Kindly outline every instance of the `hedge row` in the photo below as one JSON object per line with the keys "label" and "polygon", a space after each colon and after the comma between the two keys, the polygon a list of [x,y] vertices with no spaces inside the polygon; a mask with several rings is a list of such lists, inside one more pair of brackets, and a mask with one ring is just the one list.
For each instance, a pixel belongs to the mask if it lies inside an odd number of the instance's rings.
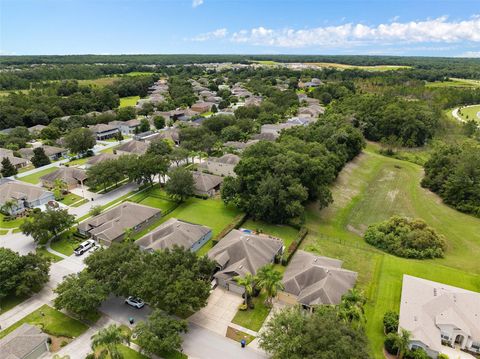
{"label": "hedge row", "polygon": [[298,234],[296,239],[292,242],[283,255],[281,261],[282,265],[286,266],[289,262],[292,257],[308,233],[308,229],[305,227],[301,227]]}
{"label": "hedge row", "polygon": [[231,231],[231,230],[240,228],[246,220],[247,219],[247,215],[245,214],[241,214],[236,217],[235,217],[233,221],[212,239],[212,247],[216,245],[219,241],[222,238]]}

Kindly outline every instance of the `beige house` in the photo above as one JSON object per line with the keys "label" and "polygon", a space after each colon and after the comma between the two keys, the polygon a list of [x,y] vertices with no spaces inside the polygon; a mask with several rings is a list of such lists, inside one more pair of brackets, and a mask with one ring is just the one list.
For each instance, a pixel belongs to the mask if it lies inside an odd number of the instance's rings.
{"label": "beige house", "polygon": [[99,163],[109,160],[113,160],[118,159],[119,156],[115,154],[111,153],[101,153],[99,154],[89,158],[85,165],[85,168],[88,168]]}
{"label": "beige house", "polygon": [[37,359],[47,354],[49,350],[48,340],[49,336],[41,331],[38,327],[25,323],[12,332],[0,339],[0,359]]}
{"label": "beige house", "polygon": [[283,276],[284,291],[280,292],[278,296],[279,300],[288,304],[300,304],[307,309],[317,305],[336,305],[340,303],[342,296],[355,286],[358,273],[347,270],[341,268],[342,261],[326,257],[319,256],[300,250],[298,250],[291,260]]}
{"label": "beige house", "polygon": [[244,288],[238,285],[234,278],[238,276],[243,277],[248,273],[255,275],[260,268],[267,264],[274,262],[276,256],[281,255],[283,248],[283,243],[280,239],[256,235],[237,230],[232,230],[211,249],[208,253],[208,257],[212,260],[216,262],[217,270],[214,277],[218,285],[236,293],[243,294]]}
{"label": "beige house", "polygon": [[206,170],[210,173],[223,177],[228,176],[236,176],[234,169],[240,160],[239,156],[232,154],[226,154],[218,158],[216,157],[211,157],[207,159],[204,163],[200,164],[199,167]]}
{"label": "beige house", "polygon": [[90,237],[100,242],[105,245],[109,245],[113,242],[122,240],[127,229],[133,229],[134,233],[138,232],[145,228],[160,217],[161,213],[158,209],[130,202],[125,202],[105,212],[84,221],[78,225],[78,232],[83,235]]}
{"label": "beige house", "polygon": [[146,153],[149,147],[149,143],[144,142],[135,140],[131,140],[131,141],[125,143],[116,148],[117,149],[113,152],[116,154],[120,155],[129,154],[133,154],[142,155]]}
{"label": "beige house", "polygon": [[210,102],[197,102],[191,106],[191,110],[198,113],[202,113],[209,112],[214,104]]}
{"label": "beige house", "polygon": [[[51,161],[55,161],[67,156],[68,152],[68,150],[64,148],[53,146],[43,145],[42,147],[46,155]],[[22,157],[31,160],[31,159],[34,155],[34,148],[23,148],[19,150],[19,152]]]}
{"label": "beige house", "polygon": [[55,180],[60,180],[66,184],[68,190],[82,186],[87,178],[87,173],[83,170],[78,168],[72,167],[62,167],[57,170],[40,177],[41,182],[43,187],[50,188],[55,188]]}
{"label": "beige house", "polygon": [[0,148],[0,170],[2,167],[1,162],[4,158],[8,158],[11,164],[17,169],[22,168],[26,166],[30,163],[27,159],[14,156],[13,151],[8,149]]}
{"label": "beige house", "polygon": [[117,136],[120,131],[118,127],[108,124],[96,124],[98,125],[89,126],[88,128],[92,131],[95,136],[97,140],[105,140]]}
{"label": "beige house", "polygon": [[[2,179],[0,182],[0,207],[3,207],[5,211],[12,215],[16,215],[23,212],[28,208],[35,208],[44,205],[50,201],[54,201],[55,198],[53,193],[37,186],[21,182],[8,179]],[[11,204],[10,208],[5,208],[7,203]]]}
{"label": "beige house", "polygon": [[410,348],[423,348],[431,358],[437,358],[438,353],[447,353],[452,350],[446,346],[457,347],[477,354],[480,353],[480,293],[467,290],[407,275],[403,275],[403,281],[400,308],[399,327],[408,330],[411,334]]}
{"label": "beige house", "polygon": [[197,171],[192,171],[194,182],[194,191],[196,195],[203,196],[210,196],[208,197],[214,196],[216,192],[220,189],[220,187],[223,181],[222,177],[201,172]]}
{"label": "beige house", "polygon": [[178,246],[195,252],[203,246],[212,236],[212,230],[208,227],[179,220],[175,218],[171,218],[155,229],[135,242],[137,244],[144,250],[151,251],[168,249]]}

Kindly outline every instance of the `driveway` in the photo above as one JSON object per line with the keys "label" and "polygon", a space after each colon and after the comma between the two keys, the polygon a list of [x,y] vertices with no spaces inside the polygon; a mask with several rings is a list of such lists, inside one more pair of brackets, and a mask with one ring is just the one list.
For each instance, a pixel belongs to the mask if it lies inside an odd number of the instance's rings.
{"label": "driveway", "polygon": [[18,233],[14,233],[10,232],[9,234],[0,236],[0,247],[8,248],[23,255],[25,255],[31,252],[35,252],[36,248],[36,244],[31,236],[27,236],[20,232]]}
{"label": "driveway", "polygon": [[110,296],[108,300],[103,303],[100,308],[100,311],[113,320],[121,324],[124,324],[130,327],[129,318],[134,318],[136,324],[140,321],[145,321],[152,311],[151,308],[146,305],[140,309],[134,308],[124,303],[125,298],[121,297]]}
{"label": "driveway", "polygon": [[197,325],[207,329],[223,336],[225,335],[228,326],[237,312],[239,305],[243,302],[243,298],[241,296],[225,290],[223,288],[217,287],[212,292],[208,300],[207,306],[189,317],[189,321]]}

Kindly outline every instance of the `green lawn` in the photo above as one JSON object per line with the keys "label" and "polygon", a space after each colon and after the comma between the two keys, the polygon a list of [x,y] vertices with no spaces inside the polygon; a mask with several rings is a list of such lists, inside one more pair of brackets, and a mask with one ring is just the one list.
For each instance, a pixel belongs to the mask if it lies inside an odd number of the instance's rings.
{"label": "green lawn", "polygon": [[5,336],[20,326],[24,323],[40,326],[45,333],[55,336],[62,336],[70,338],[76,338],[88,329],[87,325],[86,325],[71,317],[47,305],[44,305],[4,330],[0,332],[0,338]]}
{"label": "green lawn", "polygon": [[19,227],[23,222],[24,220],[25,219],[20,217],[10,221],[6,221],[5,219],[5,215],[1,213],[0,214],[0,228],[5,228],[9,229]]}
{"label": "green lawn", "polygon": [[94,87],[102,87],[110,85],[116,80],[119,78],[113,77],[103,77],[95,79],[79,80],[78,79],[79,84],[84,85],[91,85]]}
{"label": "green lawn", "polygon": [[137,102],[140,98],[140,96],[131,96],[127,97],[124,97],[120,98],[120,108],[125,107],[131,106],[135,106]]}
{"label": "green lawn", "polygon": [[87,199],[83,199],[80,201],[76,202],[71,205],[71,207],[78,207],[84,204],[89,202],[89,200]]}
{"label": "green lawn", "polygon": [[[398,310],[401,292],[402,274],[408,274],[480,292],[480,263],[478,259],[480,255],[480,219],[460,213],[442,203],[436,195],[420,187],[419,183],[422,175],[422,168],[415,164],[386,157],[367,151],[352,162],[343,170],[333,188],[334,203],[322,212],[313,205],[308,207],[306,224],[309,230],[309,234],[303,243],[302,248],[327,256],[343,259],[345,268],[357,271],[359,275],[357,285],[367,294],[367,332],[376,358],[384,358],[381,350],[384,337],[382,329],[383,314],[390,309]],[[445,258],[432,260],[412,260],[395,257],[384,253],[365,243],[361,236],[368,225],[388,218],[394,214],[398,214],[421,218],[447,238],[447,249]]]}
{"label": "green lawn", "polygon": [[480,105],[476,105],[476,106],[461,108],[458,113],[465,120],[474,120],[480,123],[480,116],[477,114],[480,114]]}
{"label": "green lawn", "polygon": [[16,306],[21,303],[29,297],[21,297],[15,296],[11,295],[13,296],[8,296],[0,300],[0,314],[2,314],[8,311]]}
{"label": "green lawn", "polygon": [[24,177],[18,178],[19,180],[33,184],[38,184],[40,181],[40,177],[55,171],[59,168],[57,167],[50,167],[35,173],[28,175]]}
{"label": "green lawn", "polygon": [[270,311],[270,309],[263,304],[266,298],[266,294],[263,292],[257,297],[252,299],[255,306],[255,309],[249,309],[244,311],[238,310],[232,322],[241,326],[248,329],[258,332],[262,326],[264,322]]}
{"label": "green lawn", "polygon": [[480,81],[476,80],[468,79],[452,78],[451,77],[449,81],[444,81],[428,82],[426,83],[426,87],[434,88],[443,87],[454,87],[471,88],[480,87]]}
{"label": "green lawn", "polygon": [[60,202],[68,206],[72,205],[72,204],[81,200],[82,200],[82,197],[77,195],[73,193],[69,193],[65,195],[64,196],[64,197]]}
{"label": "green lawn", "polygon": [[40,246],[36,248],[36,253],[44,256],[50,258],[52,262],[57,262],[64,259],[54,254],[47,251],[46,248]]}
{"label": "green lawn", "polygon": [[284,244],[286,248],[296,239],[299,231],[291,226],[270,224],[262,221],[256,221],[249,219],[241,226],[244,228],[267,234],[272,236],[278,238],[282,239]]}
{"label": "green lawn", "polygon": [[74,229],[69,232],[65,232],[59,235],[57,239],[51,242],[51,248],[56,251],[68,256],[72,255],[74,250],[83,240],[79,238],[73,236]]}

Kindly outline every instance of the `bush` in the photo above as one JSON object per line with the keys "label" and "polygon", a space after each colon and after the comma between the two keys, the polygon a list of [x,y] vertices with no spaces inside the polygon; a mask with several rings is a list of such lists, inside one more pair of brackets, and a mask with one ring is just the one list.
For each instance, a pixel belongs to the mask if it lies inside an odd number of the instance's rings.
{"label": "bush", "polygon": [[419,259],[443,257],[445,248],[445,240],[434,229],[430,227],[421,219],[410,219],[398,216],[392,216],[389,220],[369,226],[364,236],[366,242],[380,249],[392,254],[402,257]]}
{"label": "bush", "polygon": [[437,356],[437,359],[449,359],[449,356],[445,354],[441,353]]}
{"label": "bush", "polygon": [[395,333],[390,333],[386,338],[384,342],[384,345],[385,349],[389,354],[396,355],[398,351],[398,349],[395,343]]}
{"label": "bush", "polygon": [[281,261],[282,265],[286,266],[300,245],[301,243],[308,233],[308,229],[305,227],[301,227],[296,239],[292,242],[283,255]]}
{"label": "bush", "polygon": [[387,312],[386,312],[383,319],[384,329],[385,334],[391,333],[393,332],[397,332],[398,328],[399,320],[399,314],[393,311],[389,311]]}

